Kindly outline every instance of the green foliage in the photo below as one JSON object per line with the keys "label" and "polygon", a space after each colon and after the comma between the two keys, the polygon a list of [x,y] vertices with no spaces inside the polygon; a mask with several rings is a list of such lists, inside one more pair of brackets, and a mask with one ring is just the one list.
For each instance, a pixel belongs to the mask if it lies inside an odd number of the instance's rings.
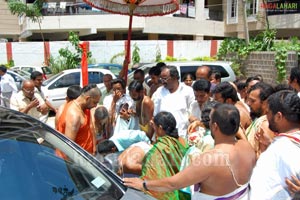
{"label": "green foliage", "polygon": [[296,51],[298,56],[298,61],[300,57],[300,45],[297,37],[291,38],[289,42],[275,42],[276,34],[276,30],[267,29],[259,34],[255,37],[250,39],[249,45],[246,45],[245,41],[240,39],[233,38],[225,39],[222,43],[219,49],[217,56],[218,60],[224,60],[228,59],[228,55],[232,54],[236,54],[236,57],[230,58],[233,63],[232,67],[236,74],[237,75],[242,74],[241,67],[243,62],[252,51],[276,51],[275,58],[275,65],[277,69],[277,82],[281,82],[285,79],[286,75],[286,60],[288,51]]}
{"label": "green foliage", "polygon": [[[75,68],[81,64],[82,53],[83,51],[79,46],[80,41],[78,35],[73,32],[69,32],[69,36],[68,39],[71,44],[74,48],[75,52],[69,49],[68,47],[59,49],[59,55],[61,55],[57,58],[50,57],[50,65],[52,69],[54,74],[67,69],[71,69]],[[91,51],[87,53],[88,60],[90,60],[92,56]]]}
{"label": "green foliage", "polygon": [[8,69],[9,68],[14,66],[15,64],[14,65],[14,60],[12,59],[10,59],[7,64]]}
{"label": "green foliage", "polygon": [[110,63],[118,63],[117,60],[119,57],[124,57],[125,53],[125,51],[118,53],[113,56],[110,60]]}
{"label": "green foliage", "polygon": [[25,16],[29,18],[32,22],[40,22],[42,17],[42,13],[41,13],[43,1],[41,0],[37,0],[32,4],[27,4],[20,0],[9,0],[8,3],[8,7],[10,11],[13,15],[17,15],[18,17]]}
{"label": "green foliage", "polygon": [[170,62],[174,61],[178,61],[179,60],[171,56],[167,56],[165,60],[166,61]]}
{"label": "green foliage", "polygon": [[213,57],[203,56],[205,57],[198,57],[191,59],[194,61],[214,61],[217,59]]}
{"label": "green foliage", "polygon": [[139,52],[140,50],[136,43],[134,45],[134,49],[132,55],[132,65],[134,65],[140,62],[140,57]]}
{"label": "green foliage", "polygon": [[3,65],[7,67],[7,69],[8,69],[14,66],[14,60],[10,59],[12,60],[9,60],[9,62],[5,64],[1,64],[0,62],[0,66]]}

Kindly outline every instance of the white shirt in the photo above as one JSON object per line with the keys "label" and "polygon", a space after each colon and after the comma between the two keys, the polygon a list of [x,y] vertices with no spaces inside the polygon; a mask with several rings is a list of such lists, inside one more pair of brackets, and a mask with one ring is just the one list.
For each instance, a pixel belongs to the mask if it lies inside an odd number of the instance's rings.
{"label": "white shirt", "polygon": [[265,199],[263,200],[272,199],[281,199],[279,200],[291,199],[285,182],[285,178],[289,178],[293,175],[300,179],[300,147],[295,144],[288,138],[284,136],[278,136],[274,141],[267,149],[266,151],[261,154],[257,162],[250,180],[251,192],[250,200]]}
{"label": "white shirt", "polygon": [[11,92],[16,93],[18,90],[15,82],[12,76],[6,73],[2,76],[1,75],[0,88],[1,86],[0,90],[1,92],[6,93]]}
{"label": "white shirt", "polygon": [[192,87],[188,86],[187,87],[184,83],[180,83],[178,88],[175,92],[171,93],[168,89],[163,86],[159,87],[155,92],[152,97],[152,100],[154,104],[154,116],[158,113],[162,111],[167,111],[171,113],[172,113],[176,120],[179,136],[186,138],[188,123],[189,125],[188,118],[189,114],[188,109],[193,100],[195,99],[194,94]]}
{"label": "white shirt", "polygon": [[201,113],[202,113],[200,109],[200,107],[197,101],[196,100],[192,100],[194,101],[190,104],[189,111],[189,113],[190,115],[195,117],[200,120],[201,120]]}

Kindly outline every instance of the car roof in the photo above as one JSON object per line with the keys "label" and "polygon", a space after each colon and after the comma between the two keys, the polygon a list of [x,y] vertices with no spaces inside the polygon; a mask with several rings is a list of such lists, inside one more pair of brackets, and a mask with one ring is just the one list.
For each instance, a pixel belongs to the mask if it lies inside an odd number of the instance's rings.
{"label": "car roof", "polygon": [[[107,73],[111,74],[112,72],[110,70],[99,68],[88,68],[88,71],[99,71],[103,73]],[[79,72],[81,71],[81,68],[74,68],[76,69],[71,69],[63,70],[62,72],[66,73]]]}

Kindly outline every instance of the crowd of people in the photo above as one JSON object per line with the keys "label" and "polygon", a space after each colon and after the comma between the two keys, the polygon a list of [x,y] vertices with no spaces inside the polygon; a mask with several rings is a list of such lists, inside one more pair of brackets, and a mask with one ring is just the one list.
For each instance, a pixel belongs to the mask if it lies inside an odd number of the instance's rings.
{"label": "crowd of people", "polygon": [[212,71],[209,66],[199,66],[195,74],[185,74],[180,82],[180,74],[175,67],[159,63],[150,69],[149,74],[151,80],[146,83],[144,71],[135,69],[133,81],[128,84],[121,78],[113,79],[109,74],[103,77],[105,90],[101,92],[95,83],[82,87],[78,86],[69,87],[66,96],[66,102],[56,110],[45,97],[41,89],[43,78],[39,72],[32,72],[30,80],[23,81],[20,91],[17,91],[13,79],[7,74],[4,66],[0,66],[1,105],[28,114],[46,123],[49,110],[55,111],[55,128],[93,155],[100,154],[104,155],[118,152],[118,174],[123,176],[125,185],[141,190],[159,199],[300,199],[300,118],[300,67],[292,67],[287,84],[269,85],[259,76],[240,78],[234,82],[221,82],[221,73]]}

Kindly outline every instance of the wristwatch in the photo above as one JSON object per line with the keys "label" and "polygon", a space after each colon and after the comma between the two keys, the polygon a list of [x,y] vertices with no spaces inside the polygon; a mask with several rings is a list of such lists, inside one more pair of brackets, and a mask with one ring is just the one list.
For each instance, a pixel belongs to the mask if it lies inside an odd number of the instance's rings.
{"label": "wristwatch", "polygon": [[145,179],[143,182],[143,187],[145,191],[149,191],[146,184],[147,183]]}

